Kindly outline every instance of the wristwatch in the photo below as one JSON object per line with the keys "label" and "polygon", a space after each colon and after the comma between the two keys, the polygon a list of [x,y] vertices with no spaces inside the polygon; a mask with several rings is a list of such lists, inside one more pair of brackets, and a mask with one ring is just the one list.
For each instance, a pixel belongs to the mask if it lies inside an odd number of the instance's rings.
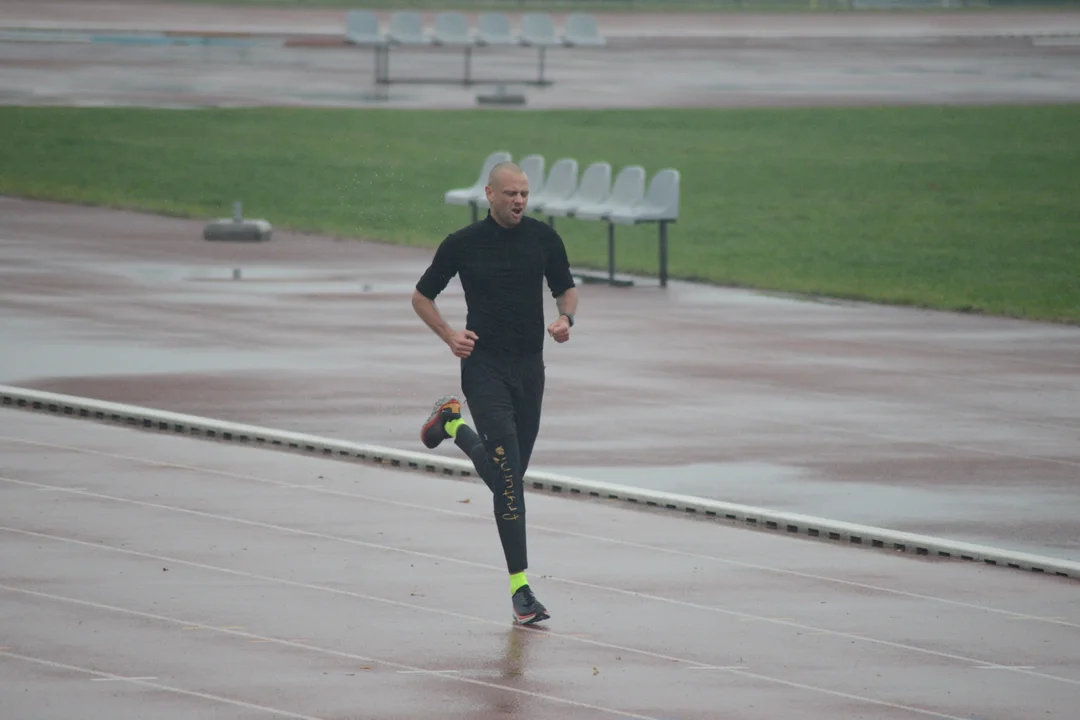
{"label": "wristwatch", "polygon": [[570,327],[573,327],[574,323],[574,316],[568,313],[561,313],[561,316],[564,316],[568,318],[569,323]]}

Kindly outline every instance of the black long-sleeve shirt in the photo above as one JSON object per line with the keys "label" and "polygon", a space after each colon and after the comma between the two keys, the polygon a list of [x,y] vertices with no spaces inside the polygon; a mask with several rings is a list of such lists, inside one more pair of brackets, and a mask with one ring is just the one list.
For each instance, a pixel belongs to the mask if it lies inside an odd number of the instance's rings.
{"label": "black long-sleeve shirt", "polygon": [[516,228],[503,228],[489,216],[447,236],[437,249],[431,263],[416,285],[416,289],[433,302],[455,275],[459,274],[467,308],[466,328],[477,334],[476,349],[504,355],[526,356],[542,352],[545,333],[543,305],[543,282],[545,278],[552,296],[556,298],[575,286],[563,241],[553,228],[529,216],[523,216]]}

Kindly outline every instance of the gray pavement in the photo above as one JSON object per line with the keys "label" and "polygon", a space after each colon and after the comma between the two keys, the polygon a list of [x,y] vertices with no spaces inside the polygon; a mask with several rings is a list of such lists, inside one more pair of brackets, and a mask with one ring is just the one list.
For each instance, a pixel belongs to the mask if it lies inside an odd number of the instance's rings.
{"label": "gray pavement", "polygon": [[1014,720],[1021,718],[1071,719],[1080,700],[1080,628],[1075,581],[824,544],[566,498],[529,494],[531,582],[554,616],[541,629],[514,628],[508,620],[508,592],[487,488],[476,482],[388,470],[5,410],[0,412],[0,681],[0,716],[11,718],[414,718],[737,718]]}
{"label": "gray pavement", "polygon": [[[746,291],[673,283],[665,292],[647,283],[633,288],[583,285],[580,321],[569,345],[548,348],[548,393],[533,468],[974,542],[1076,560],[1080,551],[1080,328],[839,302],[810,302]],[[434,398],[459,387],[455,360],[412,313],[408,296],[431,255],[427,250],[282,233],[258,246],[203,242],[200,222],[0,198],[0,318],[5,338],[0,361],[0,382],[418,451],[418,430]],[[464,321],[459,286],[454,280],[440,306],[453,323]]]}
{"label": "gray pavement", "polygon": [[[455,85],[464,75],[462,53],[451,49],[394,51],[389,69],[395,84],[376,85],[373,52],[357,48],[313,48],[258,44],[250,47],[142,46],[102,43],[36,43],[0,42],[0,103],[28,105],[211,107],[282,106],[429,108],[476,108],[478,94],[491,93],[493,83],[503,82],[526,98],[526,108],[595,108],[906,104],[1058,103],[1080,101],[1080,46],[1040,46],[1024,40],[974,42],[846,41],[779,40],[740,46],[656,47],[595,50],[560,50],[548,53],[542,76],[554,84],[542,88],[525,84],[540,77],[534,49],[484,49],[473,54],[470,77],[482,85]],[[422,79],[438,80],[433,84],[413,82]]]}
{"label": "gray pavement", "polygon": [[[527,49],[480,51],[473,55],[470,77],[485,84],[468,87],[454,83],[464,76],[462,55],[452,50],[394,52],[391,57],[391,78],[410,82],[375,85],[373,52],[349,48],[128,46],[119,44],[29,43],[0,42],[0,103],[27,105],[211,107],[286,106],[422,108],[469,108],[499,80],[526,98],[526,108],[756,107],[767,106],[1030,103],[1077,102],[1080,98],[1080,47],[1034,46],[1024,40],[973,44],[888,42],[879,44],[777,40],[769,45],[560,51],[548,53],[543,76],[554,83],[544,88],[524,84],[540,77],[535,51]],[[414,83],[419,79],[436,79],[438,84]]]}
{"label": "gray pavement", "polygon": [[[390,54],[390,86],[375,83],[373,51],[342,44],[345,11],[251,9],[152,2],[28,2],[17,0],[0,5],[0,103],[26,105],[210,107],[283,106],[430,108],[469,108],[498,81],[525,96],[527,109],[902,104],[1060,103],[1080,101],[1080,12],[879,14],[739,15],[729,14],[599,15],[600,30],[610,37],[610,47],[595,49],[554,48],[546,54],[544,78],[554,83],[543,88],[525,84],[540,77],[535,48],[485,48],[474,51],[470,77],[482,84],[463,87],[464,56],[457,48],[398,48]],[[170,45],[167,37],[119,41],[108,30],[153,33],[239,33],[248,37],[213,37],[214,45]]]}
{"label": "gray pavement", "polygon": [[[1080,34],[1080,12],[1068,8],[1036,10],[901,12],[878,11],[864,12],[704,13],[682,12],[663,13],[593,12],[601,34],[617,42],[657,38],[761,39],[770,38],[822,38],[1031,37],[1036,36],[1057,37]],[[336,40],[343,37],[347,13],[346,9],[323,9],[271,7],[242,7],[223,2],[215,5],[151,0],[6,0],[0,8],[0,29],[127,31],[158,31],[187,34],[223,33],[297,38],[322,36]],[[515,28],[519,27],[522,15],[537,8],[506,12]],[[569,10],[549,12],[560,29]],[[425,23],[432,23],[436,10],[421,10]],[[385,24],[392,10],[375,10]],[[475,22],[476,12],[466,12],[470,22]]]}

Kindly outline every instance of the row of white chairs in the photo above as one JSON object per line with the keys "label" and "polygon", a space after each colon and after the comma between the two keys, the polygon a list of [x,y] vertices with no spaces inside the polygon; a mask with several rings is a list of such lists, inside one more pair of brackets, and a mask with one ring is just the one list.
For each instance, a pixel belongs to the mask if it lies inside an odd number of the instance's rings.
{"label": "row of white chairs", "polygon": [[426,27],[423,15],[416,11],[396,11],[391,14],[387,29],[383,29],[378,14],[369,10],[351,10],[346,15],[346,39],[352,45],[374,48],[376,61],[376,83],[389,84],[389,50],[395,46],[440,46],[463,48],[465,55],[464,84],[471,84],[471,51],[477,47],[502,46],[536,47],[539,51],[539,75],[536,84],[550,84],[544,77],[545,50],[550,47],[603,47],[607,40],[599,33],[595,17],[585,13],[570,13],[560,34],[552,17],[546,13],[528,13],[522,16],[520,28],[516,33],[507,14],[496,12],[479,13],[475,28],[464,13],[453,11],[438,12],[431,28]]}
{"label": "row of white chairs", "polygon": [[[608,227],[608,272],[606,280],[613,284],[620,284],[615,277],[615,226],[657,222],[659,229],[659,278],[661,287],[667,286],[667,225],[678,221],[680,193],[680,172],[674,168],[659,169],[646,183],[647,171],[640,165],[625,166],[613,177],[612,164],[605,162],[592,162],[579,174],[579,162],[573,158],[560,158],[547,170],[544,155],[531,154],[516,162],[529,179],[530,192],[526,213],[547,216],[549,225],[554,226],[556,217],[605,222]],[[480,175],[472,186],[453,189],[444,193],[445,204],[471,207],[473,222],[478,220],[479,211],[489,208],[485,190],[490,172],[497,163],[512,161],[512,154],[503,150],[492,153],[482,162]]]}

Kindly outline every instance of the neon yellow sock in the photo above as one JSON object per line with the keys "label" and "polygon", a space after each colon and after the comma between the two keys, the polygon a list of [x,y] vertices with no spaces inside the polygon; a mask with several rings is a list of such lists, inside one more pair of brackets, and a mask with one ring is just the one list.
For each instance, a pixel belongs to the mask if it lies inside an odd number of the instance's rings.
{"label": "neon yellow sock", "polygon": [[461,418],[457,418],[446,423],[444,427],[446,431],[452,438],[456,438],[456,434],[459,427],[464,424],[464,420]]}
{"label": "neon yellow sock", "polygon": [[528,583],[525,572],[521,572],[510,575],[510,590],[512,595],[523,586],[527,585]]}

